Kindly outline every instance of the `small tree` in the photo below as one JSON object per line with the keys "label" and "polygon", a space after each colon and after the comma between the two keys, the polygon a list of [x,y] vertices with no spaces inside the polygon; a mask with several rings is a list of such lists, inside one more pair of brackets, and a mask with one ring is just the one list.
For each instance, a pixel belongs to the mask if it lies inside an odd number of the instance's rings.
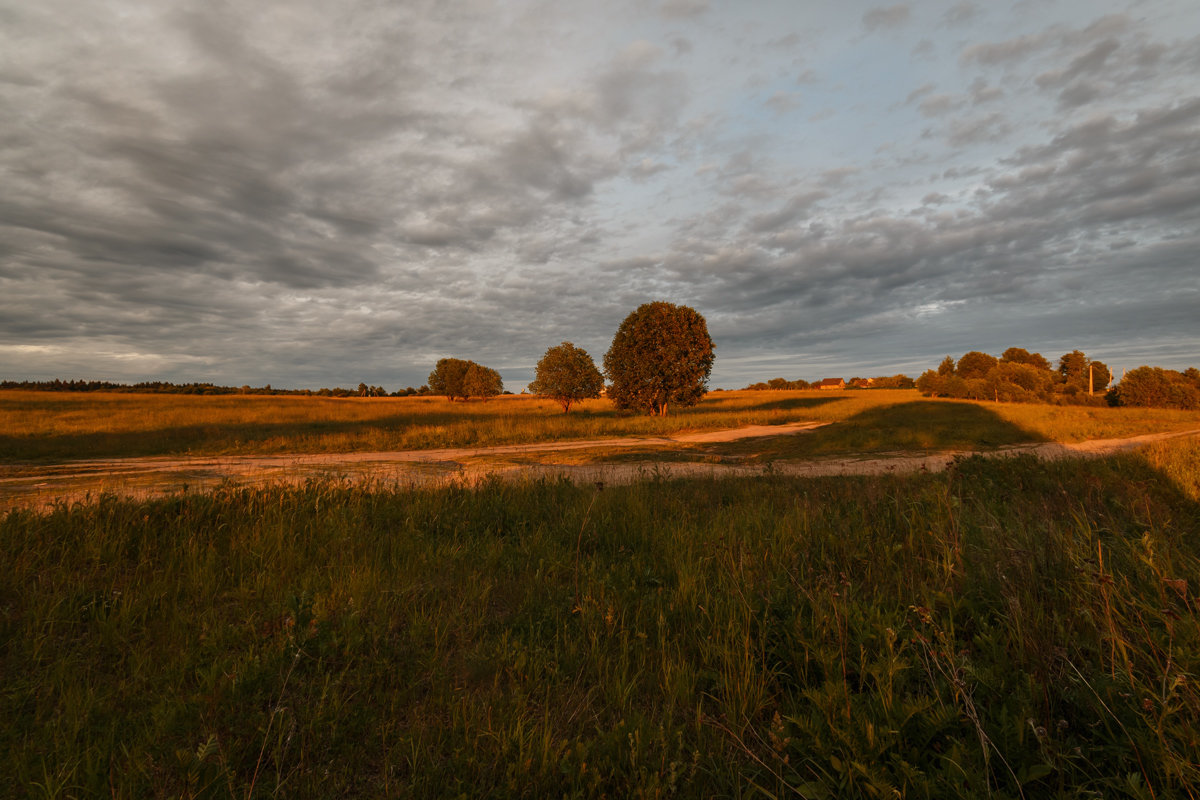
{"label": "small tree", "polygon": [[575,347],[571,342],[563,342],[558,346],[549,348],[536,366],[535,379],[529,385],[529,390],[535,394],[552,398],[562,406],[564,413],[568,413],[572,404],[580,400],[598,397],[603,387],[603,378],[590,355],[585,350]]}
{"label": "small tree", "polygon": [[690,307],[663,302],[652,302],[640,306],[622,322],[604,359],[604,370],[611,382],[610,396],[618,408],[643,410],[652,415],[665,415],[671,403],[687,406],[695,405],[703,397],[714,359],[714,347],[703,316]]}

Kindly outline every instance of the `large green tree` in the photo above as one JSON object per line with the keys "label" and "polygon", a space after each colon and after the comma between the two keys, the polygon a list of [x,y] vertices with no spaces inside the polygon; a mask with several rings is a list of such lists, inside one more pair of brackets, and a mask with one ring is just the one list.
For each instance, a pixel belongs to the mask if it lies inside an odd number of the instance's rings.
{"label": "large green tree", "polygon": [[955,371],[957,375],[965,379],[978,379],[986,377],[988,373],[997,363],[997,359],[991,355],[978,351],[970,351],[963,355],[959,360]]}
{"label": "large green tree", "polygon": [[1082,391],[1096,390],[1103,391],[1111,381],[1112,375],[1107,365],[1102,362],[1088,358],[1082,351],[1077,349],[1060,357],[1058,371],[1064,383],[1069,387],[1075,387],[1075,390]]}
{"label": "large green tree", "polygon": [[536,367],[535,378],[528,388],[535,394],[552,398],[562,406],[564,413],[569,413],[571,405],[578,401],[599,396],[604,384],[603,378],[590,355],[584,350],[575,346],[570,342],[563,342],[557,346],[549,348]]}
{"label": "large green tree", "polygon": [[1200,391],[1187,374],[1155,367],[1141,366],[1126,373],[1117,386],[1110,394],[1110,401],[1117,405],[1171,408],[1194,410],[1200,407]]}
{"label": "large green tree", "polygon": [[1051,371],[1051,364],[1039,353],[1031,353],[1024,348],[1014,347],[1010,347],[1004,351],[1001,357],[1001,362],[1008,363],[1025,364],[1040,370]]}
{"label": "large green tree", "polygon": [[496,370],[471,362],[463,380],[463,389],[467,397],[478,397],[487,398],[501,394],[503,390],[503,384],[500,374]]}
{"label": "large green tree", "polygon": [[640,306],[622,322],[604,359],[604,370],[611,383],[609,395],[618,408],[642,410],[652,415],[666,415],[671,404],[694,406],[704,395],[714,359],[714,348],[704,317],[692,308],[665,302],[652,302]]}
{"label": "large green tree", "polygon": [[451,400],[460,399],[465,400],[472,396],[483,397],[495,396],[503,391],[500,373],[471,361],[454,358],[444,358],[439,360],[428,378],[429,391],[433,394],[446,396]]}

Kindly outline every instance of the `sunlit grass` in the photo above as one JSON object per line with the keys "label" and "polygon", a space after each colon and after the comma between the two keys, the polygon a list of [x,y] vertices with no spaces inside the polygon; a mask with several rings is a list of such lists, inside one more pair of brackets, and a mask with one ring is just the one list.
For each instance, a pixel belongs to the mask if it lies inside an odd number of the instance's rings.
{"label": "sunlit grass", "polygon": [[[45,393],[17,391],[0,392],[0,461],[39,461],[148,455],[193,454],[209,455],[371,451],[481,446],[621,436],[658,435],[800,421],[832,422],[837,424],[812,437],[797,437],[777,455],[1003,445],[1017,440],[1109,438],[1200,426],[1200,414],[1156,409],[1065,407],[922,399],[913,389],[833,392],[712,392],[695,408],[675,410],[666,418],[618,413],[607,400],[586,401],[565,416],[554,402],[523,396],[497,398],[487,402],[450,403],[441,398],[352,398]],[[975,425],[982,417],[970,409],[994,411],[982,427]]]}
{"label": "sunlit grass", "polygon": [[1187,797],[1200,782],[1199,692],[1200,444],[1191,439],[1094,462],[963,461],[946,474],[903,477],[646,482],[624,487],[489,483],[475,489],[393,491],[317,482],[299,489],[229,489],[141,503],[106,498],[45,513],[14,512],[0,520],[0,775],[0,796],[224,797],[665,796],[706,797]]}

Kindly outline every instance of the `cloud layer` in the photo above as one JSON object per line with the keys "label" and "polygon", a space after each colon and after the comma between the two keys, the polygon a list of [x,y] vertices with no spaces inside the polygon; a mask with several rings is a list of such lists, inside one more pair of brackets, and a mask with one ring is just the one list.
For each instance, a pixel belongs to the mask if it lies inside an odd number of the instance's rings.
{"label": "cloud layer", "polygon": [[707,316],[718,350],[713,383],[732,387],[763,378],[918,372],[944,354],[1022,346],[1055,356],[1077,346],[1114,365],[1199,363],[1200,8],[1189,2],[1039,4],[1035,14],[981,3],[886,4],[850,13],[762,2],[737,10],[680,0],[660,4],[460,3],[72,3],[0,6],[0,376],[195,380],[300,386],[421,383],[438,357],[450,355],[487,363],[519,389],[546,348],[568,338],[600,358],[622,317],[643,301],[662,299],[691,304]]}

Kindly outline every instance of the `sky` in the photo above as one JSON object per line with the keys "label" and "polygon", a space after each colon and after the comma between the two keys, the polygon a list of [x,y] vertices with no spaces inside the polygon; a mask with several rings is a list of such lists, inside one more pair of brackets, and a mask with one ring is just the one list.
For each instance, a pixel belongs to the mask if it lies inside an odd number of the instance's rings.
{"label": "sky", "polygon": [[313,1],[0,0],[0,379],[172,380],[293,387],[420,386],[441,356],[471,359],[501,371],[507,389],[520,391],[547,348],[570,340],[600,361],[622,319],[645,301],[689,304],[705,316],[717,351],[711,386],[733,389],[766,379],[918,374],[948,355],[1023,347],[1052,359],[1077,347],[1115,368],[1200,366],[1200,4],[1192,0],[1070,0],[873,2],[361,0]]}

